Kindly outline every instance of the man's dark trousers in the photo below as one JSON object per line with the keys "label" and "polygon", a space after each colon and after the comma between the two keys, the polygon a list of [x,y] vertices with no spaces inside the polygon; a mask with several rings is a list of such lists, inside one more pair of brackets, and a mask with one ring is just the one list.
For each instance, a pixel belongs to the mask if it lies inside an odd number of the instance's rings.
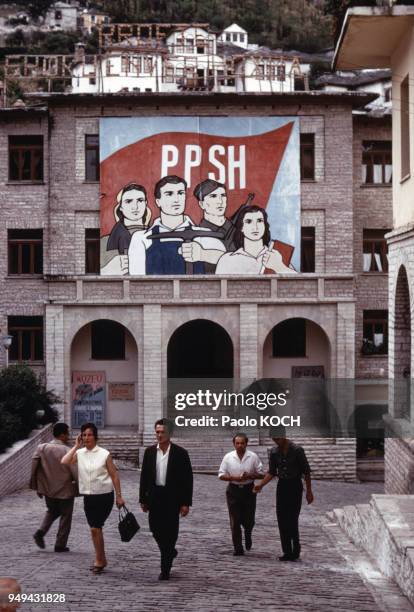
{"label": "man's dark trousers", "polygon": [[176,502],[169,499],[168,492],[164,486],[155,486],[149,510],[149,526],[154,538],[158,545],[161,555],[161,571],[168,574],[171,570],[172,562],[176,554],[175,546],[178,538],[179,530],[179,513],[180,509]]}
{"label": "man's dark trousers", "polygon": [[232,539],[235,550],[239,550],[243,548],[242,543],[242,536],[241,527],[243,526],[246,533],[250,535],[254,526],[255,520],[256,500],[257,496],[253,492],[253,483],[248,484],[240,487],[231,483],[227,486],[226,496],[230,519],[230,523],[232,535]]}
{"label": "man's dark trousers", "polygon": [[40,531],[45,535],[49,530],[55,520],[60,517],[59,525],[56,540],[56,546],[60,548],[66,548],[67,543],[71,528],[73,508],[74,506],[74,498],[61,499],[53,498],[45,496],[45,500],[47,508],[46,514],[40,527]]}
{"label": "man's dark trousers", "polygon": [[277,487],[276,498],[276,510],[280,537],[283,553],[288,556],[299,557],[300,551],[299,528],[298,524],[302,501],[303,489],[302,478],[298,478],[285,479],[279,478]]}

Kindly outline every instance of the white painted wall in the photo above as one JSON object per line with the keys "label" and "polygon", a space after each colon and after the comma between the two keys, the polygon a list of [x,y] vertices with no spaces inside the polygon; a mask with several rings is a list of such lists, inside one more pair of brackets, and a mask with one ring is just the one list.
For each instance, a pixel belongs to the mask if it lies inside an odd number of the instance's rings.
{"label": "white painted wall", "polygon": [[[393,89],[392,93],[393,103],[393,164],[394,168],[393,193],[393,225],[395,229],[414,222],[414,115],[413,111],[414,107],[414,28],[412,25],[410,30],[400,43],[391,58],[391,65],[393,76]],[[401,183],[401,124],[400,120],[401,110],[401,93],[400,88],[402,82],[407,75],[409,76],[409,107],[410,129],[410,176]]]}
{"label": "white painted wall", "polygon": [[211,41],[210,42],[212,54],[216,54],[217,50],[216,45],[216,36],[207,32],[207,31],[201,28],[190,27],[184,30],[173,32],[166,40],[167,46],[169,47],[170,53],[177,53],[176,46],[179,40],[183,39],[183,43],[186,48],[179,52],[187,56],[195,55],[200,56],[197,52],[197,48],[191,48],[186,41],[191,38],[195,42],[197,38]]}
{"label": "white painted wall", "polygon": [[291,378],[292,374],[292,366],[324,366],[325,378],[329,378],[329,366],[330,362],[329,343],[325,334],[318,325],[311,321],[307,320],[306,325],[306,348],[307,356],[303,358],[278,358],[272,357],[272,333],[269,333],[265,341],[263,351],[263,378]]}

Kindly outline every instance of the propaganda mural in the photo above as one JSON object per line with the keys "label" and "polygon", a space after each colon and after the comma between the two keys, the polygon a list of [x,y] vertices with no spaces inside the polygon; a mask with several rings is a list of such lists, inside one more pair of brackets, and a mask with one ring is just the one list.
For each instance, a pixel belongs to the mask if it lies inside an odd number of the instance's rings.
{"label": "propaganda mural", "polygon": [[295,273],[300,267],[300,200],[299,125],[296,117],[144,117],[140,118],[100,118],[101,250],[101,275],[256,274]]}

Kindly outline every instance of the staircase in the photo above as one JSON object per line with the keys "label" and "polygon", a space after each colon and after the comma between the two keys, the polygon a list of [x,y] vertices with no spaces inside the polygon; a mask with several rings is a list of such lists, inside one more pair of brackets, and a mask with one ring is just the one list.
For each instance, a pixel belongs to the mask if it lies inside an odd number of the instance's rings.
{"label": "staircase", "polygon": [[99,437],[98,444],[110,451],[112,456],[115,460],[127,462],[137,467],[138,467],[140,457],[138,435],[134,433],[112,431],[108,429],[102,429],[99,433]]}
{"label": "staircase", "polygon": [[365,550],[376,563],[384,575],[394,580],[408,599],[414,605],[414,495],[387,495],[373,494],[369,504],[357,504],[335,509],[326,515],[330,522],[338,525],[357,546]]}
{"label": "staircase", "polygon": [[365,458],[363,459],[357,459],[357,476],[360,482],[384,482],[384,458]]}

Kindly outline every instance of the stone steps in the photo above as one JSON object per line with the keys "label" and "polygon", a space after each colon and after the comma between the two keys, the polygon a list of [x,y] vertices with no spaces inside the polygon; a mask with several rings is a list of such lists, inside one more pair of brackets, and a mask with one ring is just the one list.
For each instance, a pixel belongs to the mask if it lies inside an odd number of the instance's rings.
{"label": "stone steps", "polygon": [[337,524],[356,545],[364,549],[377,564],[383,574],[397,583],[410,602],[414,605],[414,495],[382,495],[376,494],[372,496],[370,504],[363,504],[349,505],[342,508],[338,508],[326,514],[327,519],[332,523]]}
{"label": "stone steps", "polygon": [[[310,463],[313,477],[319,479],[356,481],[355,465],[355,445],[350,441],[334,442],[330,439],[295,439],[295,441],[304,446]],[[224,455],[233,449],[232,438],[234,434],[230,430],[226,436],[217,432],[202,432],[199,436],[191,435],[179,435],[174,437],[174,441],[188,450],[194,470],[201,471],[216,472]],[[110,451],[114,458],[138,466],[141,461],[146,447],[139,443],[138,434],[134,432],[120,432],[108,430],[100,430],[99,444]],[[269,439],[266,444],[259,444],[257,430],[246,431],[249,438],[249,448],[258,454],[262,461],[266,470],[268,466],[268,453],[275,444]]]}
{"label": "stone steps", "polygon": [[378,459],[357,459],[357,475],[358,479],[362,482],[384,482],[384,460]]}

